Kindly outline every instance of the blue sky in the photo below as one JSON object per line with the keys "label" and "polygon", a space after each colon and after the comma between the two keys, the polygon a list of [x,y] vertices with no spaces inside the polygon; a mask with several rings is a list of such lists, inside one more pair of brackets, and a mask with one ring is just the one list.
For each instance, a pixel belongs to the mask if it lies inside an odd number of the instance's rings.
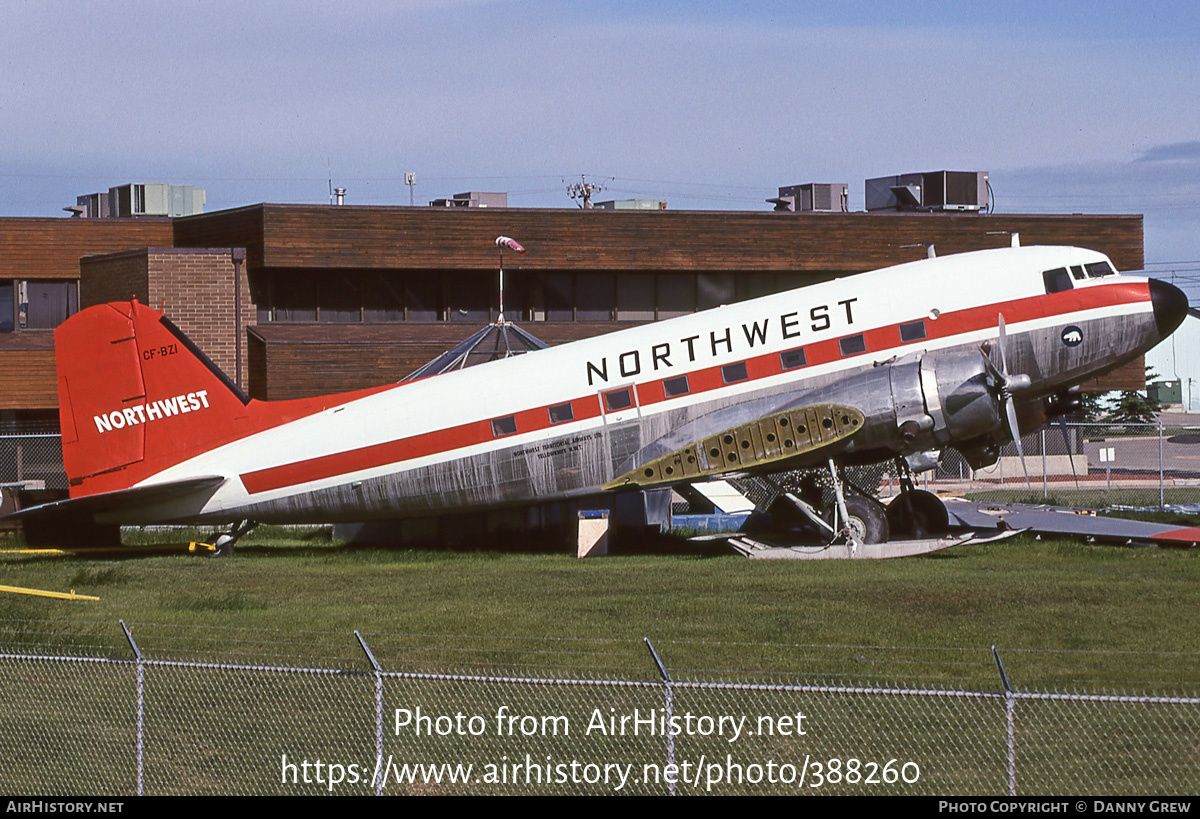
{"label": "blue sky", "polygon": [[1147,265],[1200,281],[1200,3],[1041,3],[561,2],[438,0],[368,3],[229,2],[21,3],[0,4],[0,215],[59,215],[76,195],[135,180],[192,184],[207,189],[209,210],[257,202],[326,202],[329,171],[353,204],[407,204],[404,171],[418,173],[417,203],[467,190],[506,190],[513,206],[571,207],[564,188],[581,174],[607,185],[600,198],[665,197],[673,208],[764,209],[778,186],[814,181],[850,183],[852,209],[861,209],[866,177],[943,168],[990,171],[998,212],[1145,213]]}

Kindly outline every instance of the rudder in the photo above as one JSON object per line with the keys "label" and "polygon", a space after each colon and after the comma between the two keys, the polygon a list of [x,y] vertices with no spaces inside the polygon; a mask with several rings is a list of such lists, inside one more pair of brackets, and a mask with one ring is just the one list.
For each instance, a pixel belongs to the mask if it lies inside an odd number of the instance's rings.
{"label": "rudder", "polygon": [[248,397],[160,312],[134,301],[88,307],[70,318],[54,331],[64,463],[73,497],[127,488],[166,468],[235,438],[239,420],[247,416]]}

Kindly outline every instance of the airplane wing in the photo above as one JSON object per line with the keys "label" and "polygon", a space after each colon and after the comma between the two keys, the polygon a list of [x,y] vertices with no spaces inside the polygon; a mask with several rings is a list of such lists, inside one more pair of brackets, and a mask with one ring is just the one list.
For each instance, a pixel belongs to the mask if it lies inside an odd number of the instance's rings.
{"label": "airplane wing", "polygon": [[[851,407],[834,404],[819,404],[799,407],[767,415],[704,437],[660,455],[664,443],[658,441],[644,448],[631,461],[640,464],[604,485],[605,490],[660,487],[683,481],[703,480],[729,473],[763,469],[777,470],[789,468],[786,463],[836,446],[861,429],[865,420],[863,413]],[[673,432],[671,439],[678,443],[678,434]]]}
{"label": "airplane wing", "polygon": [[84,519],[104,523],[110,517],[125,523],[130,514],[142,509],[170,504],[183,506],[202,505],[225,480],[224,476],[213,475],[197,477],[145,486],[141,486],[52,502],[17,511],[5,518],[39,521],[64,521],[72,519]]}

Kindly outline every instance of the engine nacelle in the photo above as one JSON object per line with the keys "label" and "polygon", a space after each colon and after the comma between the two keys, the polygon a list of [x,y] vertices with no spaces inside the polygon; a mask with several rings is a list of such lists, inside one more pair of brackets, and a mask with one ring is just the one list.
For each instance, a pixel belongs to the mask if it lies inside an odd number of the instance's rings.
{"label": "engine nacelle", "polygon": [[902,456],[952,446],[961,450],[976,469],[994,462],[998,452],[997,444],[1006,430],[998,389],[994,386],[981,355],[974,353],[917,353],[879,364],[874,368],[820,389],[818,394],[797,400],[801,403],[819,396],[821,401],[852,406],[862,411],[865,419],[862,429],[854,435],[843,454],[846,463],[869,462],[891,454]]}
{"label": "engine nacelle", "polygon": [[921,372],[927,409],[934,422],[933,433],[936,442],[944,444],[967,441],[990,436],[1004,428],[1003,411],[996,387],[992,384],[982,356],[969,353],[959,353],[950,355],[927,355],[921,361]]}
{"label": "engine nacelle", "polygon": [[939,354],[919,354],[892,362],[889,367],[891,400],[894,409],[895,427],[892,448],[902,454],[952,445],[961,450],[973,466],[993,464],[998,451],[995,443],[996,435],[1005,429],[1001,403],[981,355],[969,353]]}

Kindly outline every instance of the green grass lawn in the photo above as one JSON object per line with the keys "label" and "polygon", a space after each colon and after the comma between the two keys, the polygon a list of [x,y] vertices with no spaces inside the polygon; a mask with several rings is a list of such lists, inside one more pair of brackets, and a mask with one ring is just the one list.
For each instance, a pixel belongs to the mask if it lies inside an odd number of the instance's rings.
{"label": "green grass lawn", "polygon": [[141,553],[135,547],[123,558],[0,555],[0,584],[97,595],[98,603],[0,594],[0,645],[9,650],[26,646],[45,652],[76,650],[128,657],[130,650],[116,621],[126,620],[147,657],[366,668],[366,660],[352,633],[359,629],[387,669],[510,670],[537,676],[564,674],[656,679],[642,637],[650,638],[676,677],[944,685],[995,690],[999,682],[989,646],[997,644],[1013,684],[1021,688],[1073,686],[1200,690],[1200,632],[1192,623],[1200,580],[1200,552],[1023,540],[954,549],[927,557],[873,562],[752,561],[741,557],[698,553],[681,540],[677,553],[578,560],[567,555],[360,548],[331,543],[326,535],[265,529],[245,538],[232,559]]}

